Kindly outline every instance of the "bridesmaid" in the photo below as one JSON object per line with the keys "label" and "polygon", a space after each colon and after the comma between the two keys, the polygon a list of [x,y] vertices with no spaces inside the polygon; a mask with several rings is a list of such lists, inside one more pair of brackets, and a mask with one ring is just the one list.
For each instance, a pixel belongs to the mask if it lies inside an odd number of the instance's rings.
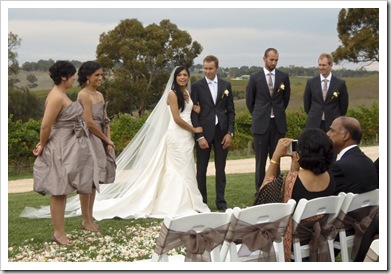
{"label": "bridesmaid", "polygon": [[[84,109],[84,113],[83,117],[90,132],[89,136],[98,166],[98,174],[99,182],[104,184],[113,183],[115,178],[115,163],[114,144],[111,140],[110,128],[109,123],[110,121],[107,116],[106,109],[107,104],[105,102],[102,94],[97,90],[101,84],[103,76],[103,71],[101,66],[97,62],[91,61],[87,61],[80,66],[78,73],[78,83],[83,87],[78,95],[78,99],[82,104]],[[80,200],[82,215],[82,228],[94,232],[99,232],[101,228],[94,222],[93,215],[93,207],[97,188],[93,187],[91,194],[80,194]]]}
{"label": "bridesmaid", "polygon": [[64,61],[58,61],[49,68],[50,78],[54,81],[54,85],[47,97],[45,104],[45,110],[40,130],[40,140],[33,152],[35,156],[38,156],[34,163],[33,173],[34,179],[34,190],[43,195],[51,195],[50,206],[50,212],[54,229],[52,240],[58,244],[67,245],[72,243],[67,237],[64,225],[64,215],[67,195],[75,192],[89,194],[92,190],[91,178],[93,178],[94,168],[94,161],[89,142],[86,129],[83,122],[83,108],[79,101],[72,102],[67,95],[66,91],[74,85],[76,69],[70,62]]}

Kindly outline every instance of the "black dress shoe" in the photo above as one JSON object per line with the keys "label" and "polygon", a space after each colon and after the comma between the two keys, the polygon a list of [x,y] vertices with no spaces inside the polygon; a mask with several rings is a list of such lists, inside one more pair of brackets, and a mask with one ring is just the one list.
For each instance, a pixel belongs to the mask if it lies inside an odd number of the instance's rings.
{"label": "black dress shoe", "polygon": [[217,210],[220,211],[225,212],[227,209],[227,207],[217,207]]}

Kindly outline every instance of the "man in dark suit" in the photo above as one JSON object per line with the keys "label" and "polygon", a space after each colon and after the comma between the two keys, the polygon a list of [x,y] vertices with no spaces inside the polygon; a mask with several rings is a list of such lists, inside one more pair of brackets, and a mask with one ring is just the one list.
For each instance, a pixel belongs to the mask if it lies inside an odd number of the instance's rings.
{"label": "man in dark suit", "polygon": [[204,57],[203,66],[205,77],[193,83],[191,87],[191,97],[196,109],[198,107],[202,110],[198,115],[194,110],[191,115],[192,123],[194,127],[203,127],[203,133],[195,134],[196,146],[197,170],[197,177],[198,187],[202,195],[204,203],[207,203],[207,197],[206,176],[211,150],[213,145],[215,167],[216,171],[216,205],[218,210],[226,211],[227,205],[225,198],[226,176],[225,172],[226,160],[228,153],[228,149],[231,143],[234,132],[235,112],[231,84],[217,76],[219,65],[218,59],[212,55]]}
{"label": "man in dark suit", "polygon": [[[288,105],[290,98],[290,82],[288,74],[277,69],[276,68],[278,61],[279,55],[277,50],[273,48],[268,48],[265,52],[263,59],[264,63],[264,67],[261,71],[251,74],[246,89],[246,105],[252,116],[252,121],[251,130],[254,140],[254,147],[256,159],[256,170],[255,187],[257,191],[264,179],[265,173],[265,168],[268,155],[271,159],[279,139],[284,137],[287,130],[286,115],[285,111]],[[281,172],[278,167],[278,174]]]}
{"label": "man in dark suit", "polygon": [[346,115],[348,107],[348,94],[346,85],[344,80],[342,80],[334,76],[331,72],[333,63],[333,59],[331,55],[323,52],[318,59],[318,67],[320,75],[307,80],[303,98],[304,102],[304,109],[307,114],[306,128],[317,127],[327,132],[333,120],[338,117]]}
{"label": "man in dark suit", "polygon": [[356,119],[351,117],[342,116],[337,118],[333,121],[327,134],[332,141],[334,150],[337,154],[337,160],[330,168],[331,173],[334,177],[336,186],[335,194],[342,192],[348,193],[349,192],[360,194],[366,192],[376,189],[378,185],[378,178],[375,166],[372,160],[363,153],[358,146],[361,140],[362,134],[360,123]]}

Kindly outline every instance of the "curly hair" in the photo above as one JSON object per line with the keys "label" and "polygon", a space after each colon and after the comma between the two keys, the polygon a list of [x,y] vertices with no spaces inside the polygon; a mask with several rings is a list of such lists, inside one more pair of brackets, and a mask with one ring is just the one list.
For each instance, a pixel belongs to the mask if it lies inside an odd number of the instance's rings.
{"label": "curly hair", "polygon": [[55,85],[57,85],[61,83],[62,79],[63,76],[67,79],[68,79],[73,76],[76,72],[76,70],[75,66],[71,63],[67,61],[56,61],[49,69],[49,74]]}
{"label": "curly hair", "polygon": [[81,86],[85,85],[87,81],[87,77],[90,76],[96,71],[102,67],[100,64],[94,61],[86,61],[88,62],[84,62],[80,67],[78,71],[78,81],[80,86]]}
{"label": "curly hair", "polygon": [[318,175],[323,173],[328,170],[330,166],[334,161],[335,157],[334,158],[333,146],[332,142],[323,130],[316,128],[308,128],[303,131],[298,139],[297,150],[300,157],[298,162],[303,169],[309,170]]}

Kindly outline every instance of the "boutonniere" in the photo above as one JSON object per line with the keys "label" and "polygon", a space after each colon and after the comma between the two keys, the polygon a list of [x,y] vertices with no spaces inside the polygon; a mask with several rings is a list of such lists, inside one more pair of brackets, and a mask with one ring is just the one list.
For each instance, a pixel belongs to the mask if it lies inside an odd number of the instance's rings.
{"label": "boutonniere", "polygon": [[276,91],[278,92],[282,91],[286,88],[285,87],[284,83],[281,83],[279,86],[278,90]]}
{"label": "boutonniere", "polygon": [[221,97],[222,100],[224,97],[224,96],[228,96],[229,92],[227,89],[223,92],[223,93]]}
{"label": "boutonniere", "polygon": [[335,91],[334,92],[331,99],[333,100],[338,98],[339,94],[339,91],[337,90]]}

